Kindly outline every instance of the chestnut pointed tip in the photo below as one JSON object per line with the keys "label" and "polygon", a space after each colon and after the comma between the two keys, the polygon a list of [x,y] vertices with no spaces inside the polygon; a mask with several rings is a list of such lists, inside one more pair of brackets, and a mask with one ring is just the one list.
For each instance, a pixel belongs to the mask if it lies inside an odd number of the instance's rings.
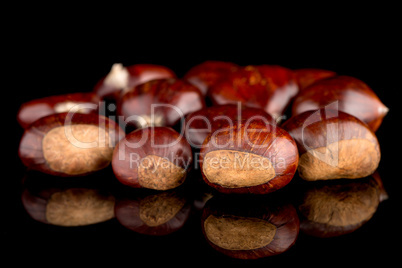
{"label": "chestnut pointed tip", "polygon": [[382,107],[381,105],[378,109],[379,114],[384,115],[385,115],[389,112],[389,108],[384,105]]}
{"label": "chestnut pointed tip", "polygon": [[121,88],[126,88],[128,84],[130,75],[126,67],[122,66],[124,65],[120,63],[114,63],[111,68],[111,69],[109,73],[106,77],[104,81],[107,85],[111,86],[115,86]]}

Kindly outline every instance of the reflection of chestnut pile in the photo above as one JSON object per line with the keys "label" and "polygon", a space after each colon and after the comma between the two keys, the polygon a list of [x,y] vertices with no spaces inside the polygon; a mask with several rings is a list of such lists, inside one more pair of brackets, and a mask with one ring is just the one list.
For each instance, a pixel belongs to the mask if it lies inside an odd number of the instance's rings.
{"label": "reflection of chestnut pile", "polygon": [[[188,180],[189,174],[199,173],[202,183],[214,193],[231,194],[269,194],[289,185],[297,170],[302,183],[325,183],[319,188],[307,191],[302,204],[298,206],[303,219],[301,228],[307,233],[325,237],[349,232],[355,229],[372,216],[379,202],[377,184],[368,179],[377,169],[381,158],[380,146],[375,134],[388,110],[368,85],[356,78],[339,75],[332,71],[316,69],[291,70],[285,67],[272,65],[242,66],[229,62],[207,61],[192,68],[180,78],[167,67],[148,64],[124,65],[114,64],[109,73],[99,80],[92,92],[56,95],[30,101],[21,105],[17,118],[24,130],[19,149],[19,157],[28,169],[42,172],[55,177],[84,177],[110,167],[120,184],[133,188],[146,188],[157,192],[147,196],[137,196],[118,201],[115,210],[118,221],[127,228],[143,234],[166,234],[181,228],[189,214],[188,202],[174,191],[198,180]],[[217,210],[209,207],[203,212],[203,231],[212,246],[225,254],[239,258],[256,258],[278,254],[293,244],[298,232],[298,222],[292,212],[286,216],[270,205],[254,215],[232,210],[229,203]],[[26,192],[23,196],[24,204],[31,216],[43,222],[66,226],[83,225],[102,221],[113,217],[105,211],[113,202],[99,195],[96,190],[74,189],[42,192],[34,198]],[[281,236],[289,221],[293,222],[291,238],[288,233],[284,243]],[[362,178],[347,185],[341,181]],[[83,218],[74,210],[81,211],[91,219]],[[248,242],[243,239],[246,234],[250,235]]]}

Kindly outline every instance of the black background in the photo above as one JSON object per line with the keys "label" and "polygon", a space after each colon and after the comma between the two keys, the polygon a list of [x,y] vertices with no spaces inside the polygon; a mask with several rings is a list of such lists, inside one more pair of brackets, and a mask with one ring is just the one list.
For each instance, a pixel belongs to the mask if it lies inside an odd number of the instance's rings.
{"label": "black background", "polygon": [[[116,264],[123,260],[129,265],[138,265],[143,261],[149,264],[189,266],[198,264],[239,265],[299,265],[318,266],[330,264],[347,264],[364,265],[377,261],[384,265],[391,264],[400,249],[400,142],[399,127],[400,123],[399,100],[401,88],[401,55],[396,22],[391,16],[380,22],[369,14],[348,14],[345,25],[340,26],[339,22],[326,24],[319,19],[311,19],[304,24],[294,22],[283,30],[276,27],[286,19],[270,23],[248,21],[233,24],[233,20],[218,24],[189,15],[176,25],[165,24],[169,16],[152,26],[148,25],[150,21],[135,20],[122,22],[129,29],[120,30],[117,23],[110,26],[97,24],[97,20],[77,26],[70,25],[72,18],[51,28],[52,20],[26,23],[15,44],[17,49],[8,51],[14,62],[13,74],[17,76],[9,90],[15,94],[15,103],[11,117],[14,118],[21,103],[37,98],[70,92],[91,91],[96,82],[108,72],[113,63],[120,62],[126,65],[141,63],[150,63],[164,65],[172,69],[180,77],[191,67],[206,60],[218,60],[231,61],[241,65],[256,64],[276,64],[291,68],[321,68],[356,77],[366,82],[377,94],[390,111],[377,133],[382,152],[379,172],[389,196],[380,206],[372,219],[352,234],[330,239],[317,239],[301,234],[294,247],[285,253],[275,257],[249,262],[231,259],[216,252],[202,239],[197,214],[179,231],[166,237],[150,237],[136,234],[122,227],[114,220],[93,226],[74,228],[55,227],[36,222],[27,215],[20,201],[21,181],[26,172],[17,155],[18,144],[23,131],[14,119],[14,150],[12,154],[16,172],[2,176],[5,183],[3,222],[5,226],[0,234],[6,238],[6,257],[11,257],[11,253],[17,253],[19,257],[12,257],[14,261],[43,264],[71,262],[102,263],[109,261]],[[188,21],[198,25],[186,27]],[[353,23],[349,18],[357,18]]]}

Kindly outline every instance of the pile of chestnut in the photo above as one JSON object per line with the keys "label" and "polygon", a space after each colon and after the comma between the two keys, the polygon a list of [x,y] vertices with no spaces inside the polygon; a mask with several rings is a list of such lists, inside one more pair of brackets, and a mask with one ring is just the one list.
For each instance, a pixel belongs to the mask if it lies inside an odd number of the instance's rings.
{"label": "pile of chestnut", "polygon": [[[83,176],[105,168],[111,163],[115,175],[120,182],[135,188],[147,188],[157,190],[169,190],[182,185],[190,169],[199,169],[206,183],[222,193],[247,193],[266,194],[277,190],[290,183],[297,169],[301,178],[307,181],[362,178],[370,175],[377,169],[380,159],[380,148],[375,134],[388,110],[368,85],[356,78],[338,75],[331,71],[316,69],[304,69],[294,70],[274,65],[240,66],[229,62],[207,61],[191,68],[180,80],[170,68],[157,65],[141,64],[125,67],[121,64],[114,64],[110,72],[96,84],[92,92],[52,96],[30,101],[21,105],[18,115],[18,121],[25,130],[19,148],[19,156],[27,168],[58,176]],[[115,116],[105,116],[107,109],[117,112]],[[286,120],[286,111],[291,111],[291,117]]]}
{"label": "pile of chestnut", "polygon": [[[275,65],[240,66],[229,62],[207,61],[191,68],[181,79],[167,67],[148,64],[138,64],[130,66],[114,64],[109,73],[98,82],[90,92],[51,96],[22,103],[17,116],[18,121],[25,130],[19,146],[19,155],[24,165],[29,169],[60,177],[78,177],[92,174],[111,165],[115,176],[120,183],[135,188],[144,188],[166,192],[177,188],[183,184],[191,171],[200,173],[206,185],[220,193],[253,194],[268,194],[284,187],[294,178],[296,170],[303,181],[316,181],[365,178],[373,174],[379,165],[381,155],[378,141],[375,134],[388,110],[368,85],[358,79],[322,69],[303,69],[293,70]],[[273,243],[281,222],[275,223],[267,216],[257,220],[236,216],[231,218],[216,216],[215,210],[211,210],[214,216],[204,219],[203,226],[214,244],[229,252],[233,250],[247,250]],[[245,244],[243,249],[237,243],[231,244],[223,239],[217,230],[223,229],[229,233],[243,223],[250,230],[266,234],[262,244]],[[292,221],[291,229],[298,233],[298,223]],[[277,215],[273,211],[265,215]],[[305,204],[303,211],[308,211]]]}

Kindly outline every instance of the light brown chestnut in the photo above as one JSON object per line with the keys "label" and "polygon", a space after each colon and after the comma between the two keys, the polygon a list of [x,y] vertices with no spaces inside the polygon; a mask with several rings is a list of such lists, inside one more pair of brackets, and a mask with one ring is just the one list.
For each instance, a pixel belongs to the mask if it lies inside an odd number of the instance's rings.
{"label": "light brown chestnut", "polygon": [[21,139],[19,147],[19,155],[24,165],[31,169],[58,176],[83,176],[102,169],[108,166],[111,162],[114,147],[125,134],[118,124],[108,118],[94,114],[66,113],[59,113],[40,118],[29,126],[25,131]]}
{"label": "light brown chestnut", "polygon": [[299,93],[293,102],[292,109],[292,115],[296,115],[309,110],[314,110],[331,106],[336,106],[338,110],[348,113],[358,118],[369,126],[374,132],[378,129],[383,119],[388,112],[388,108],[383,104],[375,93],[367,84],[360,80],[349,76],[337,76],[326,79],[316,82]]}
{"label": "light brown chestnut", "polygon": [[262,198],[235,198],[232,196],[215,196],[209,200],[203,210],[201,218],[201,223],[202,231],[207,241],[213,249],[232,258],[243,259],[257,259],[277,255],[289,250],[295,242],[298,236],[299,230],[299,220],[296,209],[290,204],[284,203],[277,200],[270,200]]}
{"label": "light brown chestnut", "polygon": [[293,117],[286,121],[282,126],[293,137],[297,144],[300,156],[298,169],[300,177],[307,181],[323,180],[342,179],[340,178],[352,179],[365,177],[371,175],[377,168],[379,164],[381,156],[379,144],[376,135],[371,131],[367,125],[355,117],[349,114],[340,111],[327,109],[318,109],[320,110],[308,111]]}

